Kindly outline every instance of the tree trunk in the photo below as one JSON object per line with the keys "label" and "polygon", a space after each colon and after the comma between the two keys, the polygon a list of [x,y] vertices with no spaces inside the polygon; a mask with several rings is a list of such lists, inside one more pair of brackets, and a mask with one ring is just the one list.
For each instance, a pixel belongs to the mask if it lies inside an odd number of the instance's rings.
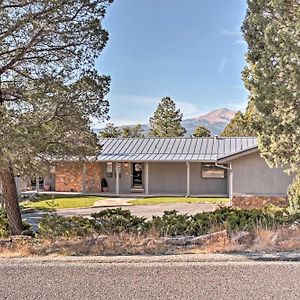
{"label": "tree trunk", "polygon": [[4,203],[5,208],[9,222],[10,233],[13,235],[21,234],[22,230],[22,222],[19,204],[18,200],[18,196],[14,173],[11,163],[7,163],[5,166],[1,166],[0,173],[0,179],[2,183],[2,191]]}

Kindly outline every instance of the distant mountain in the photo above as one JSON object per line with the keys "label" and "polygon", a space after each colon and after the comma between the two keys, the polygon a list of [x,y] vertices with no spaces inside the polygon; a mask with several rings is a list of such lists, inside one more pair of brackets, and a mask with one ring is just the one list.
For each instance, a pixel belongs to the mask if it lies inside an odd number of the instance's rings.
{"label": "distant mountain", "polygon": [[[203,115],[188,119],[184,119],[182,122],[183,127],[187,130],[186,136],[190,136],[194,133],[196,126],[203,125],[210,129],[213,135],[219,135],[234,116],[236,112],[227,108],[220,108]],[[148,132],[150,127],[149,124],[141,124],[144,131],[146,133]],[[96,132],[98,132],[102,129],[95,129]],[[124,125],[119,128],[125,127]],[[132,124],[127,126],[133,126]]]}
{"label": "distant mountain", "polygon": [[207,126],[205,127],[209,128],[212,133],[212,135],[219,135],[234,116],[236,112],[227,108],[220,108],[203,115],[189,119],[187,119],[183,120],[183,127],[186,128],[187,132],[187,136],[190,136],[194,131],[197,126],[202,125]]}

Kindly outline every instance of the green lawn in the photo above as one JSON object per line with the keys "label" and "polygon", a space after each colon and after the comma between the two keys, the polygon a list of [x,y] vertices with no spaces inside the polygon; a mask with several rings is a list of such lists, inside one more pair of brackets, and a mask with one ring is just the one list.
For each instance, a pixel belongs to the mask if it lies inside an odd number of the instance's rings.
{"label": "green lawn", "polygon": [[228,198],[199,198],[187,197],[189,198],[183,197],[155,197],[151,198],[147,198],[134,200],[131,200],[128,202],[134,205],[141,205],[171,203],[184,203],[207,202],[217,204],[226,203],[230,202]]}
{"label": "green lawn", "polygon": [[24,208],[28,208],[47,209],[51,209],[74,208],[80,208],[89,207],[93,206],[94,202],[100,200],[106,199],[105,197],[93,196],[72,196],[68,197],[56,196],[51,196],[53,197],[45,196],[47,197],[42,197],[41,199],[33,201],[26,201],[20,204]]}

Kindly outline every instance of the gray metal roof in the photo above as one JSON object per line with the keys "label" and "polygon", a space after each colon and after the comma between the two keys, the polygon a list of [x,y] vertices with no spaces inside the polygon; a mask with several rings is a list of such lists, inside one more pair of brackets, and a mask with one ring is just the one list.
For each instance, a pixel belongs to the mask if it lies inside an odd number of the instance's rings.
{"label": "gray metal roof", "polygon": [[133,138],[128,139],[124,138],[113,138],[101,139],[100,142],[102,149],[101,153],[98,157],[98,161],[119,161],[127,162],[160,161],[193,161],[210,162],[232,154],[238,153],[257,146],[257,142],[256,138],[250,137],[221,137],[215,138]]}

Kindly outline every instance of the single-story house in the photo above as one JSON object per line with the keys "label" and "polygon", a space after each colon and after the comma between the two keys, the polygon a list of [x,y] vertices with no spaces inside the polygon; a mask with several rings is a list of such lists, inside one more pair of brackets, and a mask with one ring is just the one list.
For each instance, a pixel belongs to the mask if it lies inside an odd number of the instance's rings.
{"label": "single-story house", "polygon": [[[146,196],[162,195],[179,196],[214,197],[229,197],[234,206],[247,207],[259,207],[270,203],[278,205],[287,205],[287,188],[293,179],[281,170],[283,169],[269,167],[260,155],[256,138],[250,137],[207,137],[203,138],[115,138],[101,139],[102,151],[96,160],[84,163],[68,162],[58,162],[52,176],[45,179],[45,183],[53,190],[59,192],[105,193],[117,195],[139,193]],[[104,192],[100,182],[105,178],[108,184],[108,190]]]}

